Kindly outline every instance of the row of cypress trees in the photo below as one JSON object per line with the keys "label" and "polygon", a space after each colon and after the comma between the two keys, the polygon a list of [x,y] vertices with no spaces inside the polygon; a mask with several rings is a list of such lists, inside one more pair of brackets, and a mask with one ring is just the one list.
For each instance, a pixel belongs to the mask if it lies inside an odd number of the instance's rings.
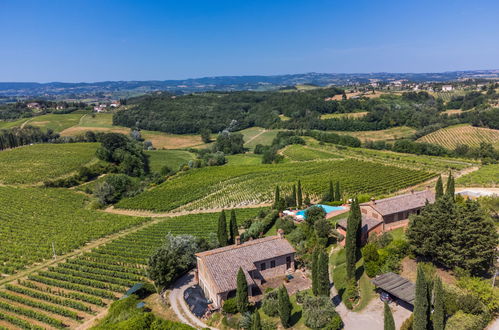
{"label": "row of cypress trees", "polygon": [[292,191],[290,195],[286,196],[281,196],[280,187],[277,185],[275,190],[273,208],[280,211],[284,210],[286,207],[301,208],[310,205],[310,199],[307,193],[304,198],[303,195],[302,187],[300,179],[297,184],[292,186]]}
{"label": "row of cypress trees", "polygon": [[236,237],[239,236],[239,232],[237,222],[235,210],[233,209],[231,212],[229,227],[229,232],[227,232],[227,225],[226,218],[224,209],[221,212],[218,221],[217,237],[220,246],[223,247],[231,244],[235,244]]}
{"label": "row of cypress trees", "polygon": [[[413,316],[413,330],[424,330],[428,329],[439,330],[444,330],[445,325],[444,293],[441,280],[437,275],[433,281],[426,277],[422,264],[418,264],[417,273],[415,298]],[[432,299],[433,301],[433,313],[432,310]]]}
{"label": "row of cypress trees", "polygon": [[312,270],[311,268],[312,275],[312,290],[314,295],[319,296],[329,296],[330,292],[329,270],[328,267],[329,262],[327,252],[322,248],[316,248],[312,255]]}

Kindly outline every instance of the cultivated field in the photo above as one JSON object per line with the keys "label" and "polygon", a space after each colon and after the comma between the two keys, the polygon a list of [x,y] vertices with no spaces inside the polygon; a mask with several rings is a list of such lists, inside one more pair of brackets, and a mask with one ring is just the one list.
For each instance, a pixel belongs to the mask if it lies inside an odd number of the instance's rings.
{"label": "cultivated field", "polygon": [[295,161],[303,161],[320,160],[324,160],[338,158],[343,158],[336,154],[329,152],[315,149],[307,148],[306,146],[298,145],[290,145],[284,149],[283,154],[288,159]]}
{"label": "cultivated field", "polygon": [[300,179],[305,192],[316,198],[320,198],[326,189],[329,180],[340,181],[345,193],[352,195],[358,193],[365,193],[376,195],[390,193],[411,185],[424,181],[435,175],[433,173],[349,159],[345,160],[314,162],[308,162],[306,166],[301,163],[293,162],[271,165],[229,165],[194,169],[179,175],[156,187],[137,196],[123,200],[116,205],[119,208],[158,211],[169,211],[180,207],[185,210],[208,209],[226,207],[237,207],[247,205],[253,205],[271,201],[276,184],[282,185],[283,191],[289,191],[293,183]]}
{"label": "cultivated field", "polygon": [[497,148],[499,148],[499,130],[478,127],[474,127],[470,125],[456,125],[441,129],[424,136],[417,140],[419,142],[425,142],[440,145],[448,149],[453,150],[460,144],[467,145],[473,147],[478,147],[482,141],[493,144]]}
{"label": "cultivated field", "polygon": [[150,167],[152,171],[159,172],[163,166],[166,166],[173,170],[177,170],[183,164],[187,164],[191,160],[195,159],[195,155],[187,151],[179,150],[152,150],[150,151],[146,151],[146,153],[149,157],[150,163]]}
{"label": "cultivated field", "polygon": [[88,163],[95,159],[95,151],[98,146],[98,143],[74,143],[70,144],[38,144],[26,146],[0,152],[0,182],[6,184],[31,184],[41,182],[48,179],[53,179],[70,173],[74,171],[79,167]]}
{"label": "cultivated field", "polygon": [[492,164],[490,165],[484,165],[478,170],[457,179],[456,184],[462,186],[467,186],[474,187],[472,186],[483,187],[495,187],[499,186],[499,164]]}
{"label": "cultivated field", "polygon": [[277,134],[279,130],[269,130],[258,127],[253,127],[237,132],[243,134],[245,143],[244,146],[252,151],[257,144],[270,145]]}
{"label": "cultivated field", "polygon": [[[69,259],[65,262],[30,275],[28,277],[7,285],[0,292],[0,316],[7,315],[2,324],[10,328],[17,326],[31,329],[31,327],[52,328],[77,327],[92,318],[113,301],[120,298],[128,288],[139,282],[147,281],[145,270],[149,256],[159,247],[167,234],[190,234],[204,237],[216,232],[218,213],[181,216],[166,219],[115,240],[82,255]],[[248,218],[256,216],[261,209],[236,209],[237,221],[241,223]]]}
{"label": "cultivated field", "polygon": [[119,216],[92,210],[86,208],[87,198],[82,194],[63,189],[31,188],[0,186],[0,205],[2,205],[0,233],[0,273],[11,273],[33,263],[42,261],[53,256],[52,244],[53,242],[56,254],[60,255],[79,247],[89,241],[145,221],[145,219],[125,216]]}

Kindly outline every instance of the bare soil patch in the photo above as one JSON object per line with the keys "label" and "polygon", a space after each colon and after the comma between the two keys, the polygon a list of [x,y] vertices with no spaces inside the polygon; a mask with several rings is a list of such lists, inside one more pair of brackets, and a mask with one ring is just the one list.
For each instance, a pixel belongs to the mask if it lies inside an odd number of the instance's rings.
{"label": "bare soil patch", "polygon": [[[408,279],[414,283],[416,282],[417,270],[417,263],[415,260],[408,257],[405,257],[402,261],[402,267],[401,276]],[[456,278],[448,271],[436,267],[436,274],[441,278],[444,283],[449,284],[455,284]]]}

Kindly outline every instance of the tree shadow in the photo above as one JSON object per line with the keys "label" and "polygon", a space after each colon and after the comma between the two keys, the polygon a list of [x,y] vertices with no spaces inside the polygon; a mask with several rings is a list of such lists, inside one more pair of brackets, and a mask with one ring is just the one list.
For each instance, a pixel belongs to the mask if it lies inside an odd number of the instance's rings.
{"label": "tree shadow", "polygon": [[359,281],[362,276],[364,272],[364,265],[362,265],[356,269],[355,274],[356,281]]}
{"label": "tree shadow", "polygon": [[297,324],[302,317],[302,312],[301,310],[292,314],[290,318],[290,325],[291,327]]}

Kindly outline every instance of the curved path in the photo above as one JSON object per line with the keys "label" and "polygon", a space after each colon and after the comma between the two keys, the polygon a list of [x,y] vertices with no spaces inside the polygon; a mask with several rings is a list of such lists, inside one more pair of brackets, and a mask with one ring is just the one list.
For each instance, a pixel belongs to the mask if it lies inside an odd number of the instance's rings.
{"label": "curved path", "polygon": [[190,310],[184,298],[184,291],[188,288],[196,284],[195,279],[194,271],[190,271],[190,272],[184,275],[180,278],[172,285],[170,294],[169,295],[169,299],[171,307],[181,322],[189,325],[195,328],[207,328],[211,329],[216,330],[216,328],[210,327],[194,315]]}

